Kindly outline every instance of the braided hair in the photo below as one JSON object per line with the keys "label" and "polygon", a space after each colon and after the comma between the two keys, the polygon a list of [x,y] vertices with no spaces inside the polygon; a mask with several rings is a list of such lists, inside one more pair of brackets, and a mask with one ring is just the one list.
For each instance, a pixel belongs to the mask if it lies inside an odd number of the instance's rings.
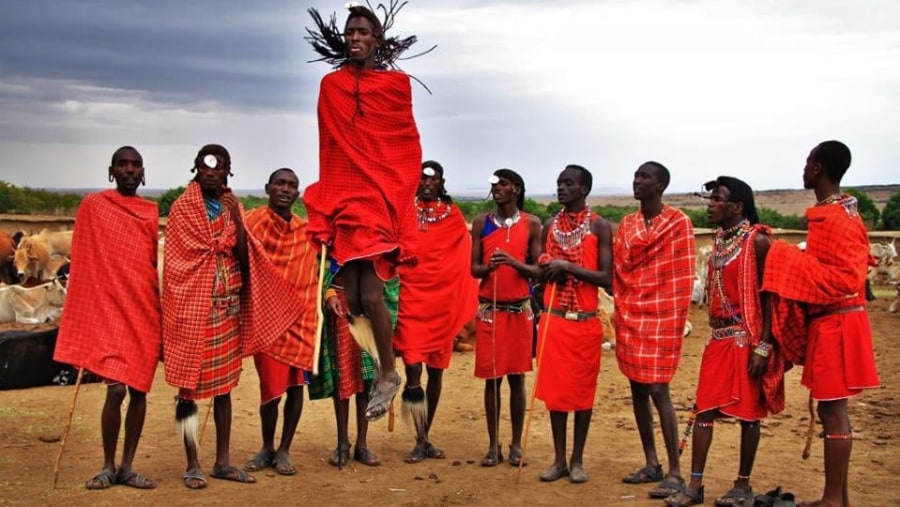
{"label": "braided hair", "polygon": [[499,178],[507,179],[509,181],[520,190],[516,198],[516,206],[519,211],[524,210],[525,190],[525,186],[523,178],[516,172],[510,169],[503,168],[495,171],[493,174]]}
{"label": "braided hair", "polygon": [[750,186],[745,182],[737,178],[726,176],[721,176],[714,180],[710,181],[704,184],[705,191],[711,191],[718,187],[723,187],[729,190],[729,201],[743,204],[743,218],[747,219],[753,225],[760,223],[759,216],[755,204],[753,192]]}
{"label": "braided hair", "polygon": [[203,164],[203,158],[207,155],[213,155],[222,158],[224,161],[225,168],[228,172],[225,183],[227,184],[227,176],[233,176],[231,169],[231,160],[229,152],[224,146],[217,144],[207,144],[200,149],[195,157],[194,164],[191,170],[192,173],[197,172],[195,179],[199,176],[198,170],[201,164]]}
{"label": "braided hair", "polygon": [[430,168],[440,175],[441,181],[441,185],[437,195],[437,199],[445,203],[449,204],[453,202],[451,197],[444,186],[444,170],[442,166],[439,162],[432,160],[427,160],[422,163],[422,169],[424,170]]}

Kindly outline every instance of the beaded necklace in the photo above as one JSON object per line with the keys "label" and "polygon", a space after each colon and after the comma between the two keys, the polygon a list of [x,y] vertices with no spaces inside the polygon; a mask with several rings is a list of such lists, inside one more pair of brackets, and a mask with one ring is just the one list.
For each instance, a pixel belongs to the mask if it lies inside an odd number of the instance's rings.
{"label": "beaded necklace", "polygon": [[[421,207],[418,198],[416,198],[415,203],[418,225],[418,229],[423,231],[428,230],[428,224],[436,223],[448,217],[452,210],[451,205],[439,200],[435,201],[436,205],[432,206]],[[444,210],[440,210],[442,206]]]}
{"label": "beaded necklace", "polygon": [[815,206],[820,206],[830,204],[837,201],[841,200],[843,196],[841,193],[836,193],[825,198],[817,202]]}
{"label": "beaded necklace", "polygon": [[726,295],[723,274],[725,266],[740,254],[743,244],[750,236],[753,229],[748,220],[744,219],[736,225],[728,229],[718,229],[715,236],[713,252],[710,259],[710,263],[713,268],[712,284],[724,306],[731,316],[738,324],[742,324],[743,320],[738,314]]}
{"label": "beaded necklace", "polygon": [[508,244],[511,240],[510,235],[512,226],[519,222],[521,217],[520,213],[517,209],[513,216],[505,218],[501,221],[500,217],[495,213],[490,213],[489,216],[493,223],[499,228],[506,228],[506,241]]}
{"label": "beaded necklace", "polygon": [[[586,205],[584,219],[581,224],[574,224],[568,214],[565,213],[565,209],[560,210],[554,219],[551,231],[557,244],[564,250],[568,250],[576,247],[581,244],[585,236],[590,233],[590,226],[592,215],[590,208]],[[560,228],[561,222],[565,227]]]}

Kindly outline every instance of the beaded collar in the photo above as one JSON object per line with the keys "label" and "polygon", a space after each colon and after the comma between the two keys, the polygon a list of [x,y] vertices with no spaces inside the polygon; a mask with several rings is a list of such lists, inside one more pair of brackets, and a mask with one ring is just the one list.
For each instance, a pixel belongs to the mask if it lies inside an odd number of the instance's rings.
{"label": "beaded collar", "polygon": [[501,220],[501,217],[496,213],[490,213],[489,216],[495,226],[502,229],[506,229],[506,241],[508,244],[511,240],[510,234],[512,226],[519,222],[521,215],[519,210],[517,209],[512,217],[509,217]]}
{"label": "beaded collar", "polygon": [[825,198],[817,202],[815,206],[820,206],[830,204],[839,201],[843,197],[841,193],[836,193]]}
{"label": "beaded collar", "polygon": [[437,223],[449,216],[452,210],[451,205],[439,200],[435,201],[433,206],[426,205],[425,207],[420,206],[420,202],[417,197],[415,201],[415,206],[417,214],[418,228],[423,231],[428,229],[428,224]]}
{"label": "beaded collar", "polygon": [[[565,209],[560,210],[554,219],[551,231],[557,243],[564,251],[579,246],[587,235],[590,234],[590,226],[592,215],[591,209],[587,206],[585,208],[584,219],[581,224],[571,224],[571,218],[565,213]],[[566,223],[571,229],[567,231],[561,230],[559,226],[560,222]]]}
{"label": "beaded collar", "polygon": [[723,271],[725,266],[740,254],[744,242],[749,238],[753,228],[749,221],[745,219],[736,225],[726,230],[721,228],[716,231],[714,243],[714,250],[710,258],[710,263],[713,268],[712,285],[723,305],[730,315],[738,324],[742,324],[743,320],[737,313],[734,307],[729,300],[725,291],[725,284],[723,278]]}

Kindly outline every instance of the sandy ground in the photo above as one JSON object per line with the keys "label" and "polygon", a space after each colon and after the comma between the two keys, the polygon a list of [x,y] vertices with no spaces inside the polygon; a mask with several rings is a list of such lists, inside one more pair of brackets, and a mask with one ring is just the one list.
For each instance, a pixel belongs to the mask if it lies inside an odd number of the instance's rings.
{"label": "sandy ground", "polygon": [[[494,469],[477,465],[488,445],[482,403],[483,384],[473,377],[473,353],[456,353],[445,377],[445,387],[432,435],[434,442],[447,451],[447,459],[408,465],[401,460],[413,443],[413,430],[398,417],[395,432],[388,432],[385,420],[371,425],[368,445],[382,457],[382,467],[370,468],[353,464],[340,471],[324,462],[336,442],[331,402],[307,402],[293,448],[293,459],[300,472],[292,477],[275,476],[271,471],[257,474],[258,484],[248,485],[212,480],[205,491],[188,491],[181,482],[185,458],[174,432],[174,390],[165,384],[161,366],[150,398],[146,425],[135,468],[159,481],[159,488],[147,492],[118,486],[105,491],[86,491],[82,483],[100,469],[102,459],[99,417],[106,390],[102,384],[86,384],[81,388],[57,489],[50,489],[59,442],[44,443],[61,435],[74,388],[55,386],[0,392],[0,505],[220,505],[259,504],[405,505],[617,505],[638,507],[662,505],[646,497],[650,485],[634,486],[622,484],[619,479],[643,461],[632,415],[627,381],[617,370],[613,351],[605,351],[591,430],[584,459],[590,482],[576,486],[564,480],[550,484],[538,482],[538,473],[553,459],[548,414],[540,402],[535,406],[527,452],[529,463],[518,482],[516,470],[505,463]],[[896,366],[900,353],[889,347],[896,338],[900,315],[887,313],[888,298],[884,297],[872,303],[871,315],[883,388],[870,391],[850,401],[856,437],[850,475],[851,501],[855,507],[900,505],[900,488],[895,487],[900,465],[896,447],[900,444],[900,396]],[[803,499],[818,498],[823,483],[822,442],[816,439],[809,461],[800,458],[807,419],[807,391],[799,385],[799,370],[788,373],[788,407],[784,413],[766,420],[753,481],[759,494],[779,484]],[[260,438],[257,412],[258,384],[252,361],[247,359],[240,385],[234,392],[232,460],[240,465],[258,449]],[[707,505],[729,488],[737,470],[738,424],[718,424],[706,473]],[[671,387],[682,425],[687,418],[707,328],[704,310],[692,309],[693,335],[686,339],[682,366]],[[214,459],[214,425],[210,422],[201,450],[201,460],[207,473]],[[502,440],[509,441],[509,421],[505,417],[501,427]],[[687,474],[689,460],[681,461]],[[529,393],[533,375],[528,376]]]}

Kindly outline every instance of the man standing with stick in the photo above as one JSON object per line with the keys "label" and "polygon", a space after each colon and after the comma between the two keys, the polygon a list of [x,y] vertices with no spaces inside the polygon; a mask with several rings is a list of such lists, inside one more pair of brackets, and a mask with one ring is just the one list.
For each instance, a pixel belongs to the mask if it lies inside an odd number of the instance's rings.
{"label": "man standing with stick", "polygon": [[[137,188],[145,184],[143,159],[134,147],[124,146],[115,151],[108,169],[109,181],[116,181],[116,189],[103,191],[86,197],[79,206],[71,252],[72,265],[67,289],[68,293],[54,352],[54,360],[88,370],[104,378],[107,385],[106,400],[100,417],[104,456],[103,470],[85,483],[87,489],[103,489],[118,484],[144,489],[157,487],[154,480],[132,470],[132,463],[143,428],[146,411],[146,394],[150,390],[158,362],[161,342],[161,320],[157,265],[158,239],[158,205],[135,195]],[[115,457],[121,422],[121,409],[126,393],[131,394],[125,419],[125,437],[121,465],[116,468]]]}
{"label": "man standing with stick", "polygon": [[481,462],[481,466],[495,466],[503,460],[499,437],[500,389],[504,376],[508,379],[510,392],[509,408],[512,433],[509,448],[509,464],[517,467],[522,460],[522,435],[526,404],[525,387],[525,373],[532,370],[531,350],[533,338],[534,314],[531,305],[530,279],[537,279],[541,273],[536,263],[541,251],[541,224],[539,218],[523,211],[525,195],[524,181],[518,173],[508,169],[498,169],[491,177],[491,194],[497,207],[496,211],[480,215],[473,220],[471,272],[482,281],[478,291],[479,303],[476,324],[476,345],[475,376],[485,379],[484,400],[489,439],[489,449]]}
{"label": "man standing with stick", "polygon": [[[542,472],[539,479],[549,483],[567,475],[571,483],[584,483],[589,479],[583,468],[583,452],[590,424],[600,364],[602,329],[597,314],[599,302],[598,287],[609,287],[612,276],[612,228],[608,221],[596,215],[585,202],[592,185],[592,174],[580,165],[568,165],[557,178],[557,199],[564,208],[544,225],[544,250],[539,263],[544,279],[558,288],[551,290],[545,300],[546,310],[539,325],[540,336],[536,393],[549,409],[555,454],[555,462]],[[573,450],[568,465],[566,457],[566,432],[568,412],[574,412]],[[546,334],[541,331],[550,327]]]}
{"label": "man standing with stick", "polygon": [[[640,210],[623,218],[616,233],[615,248],[615,274],[613,284],[615,303],[616,355],[620,370],[630,381],[633,408],[646,462],[645,466],[623,478],[623,482],[635,484],[663,481],[649,495],[655,498],[665,498],[682,490],[685,484],[680,472],[678,446],[678,420],[670,397],[669,386],[680,360],[684,328],[688,314],[695,271],[695,244],[691,220],[680,210],[663,204],[662,196],[670,180],[669,171],[660,163],[648,162],[641,165],[634,174],[633,186],[634,196],[640,203]],[[665,476],[655,448],[651,399],[658,411],[669,462],[669,470]]]}
{"label": "man standing with stick", "polygon": [[[783,241],[777,241],[771,247],[766,261],[762,290],[775,294],[781,303],[775,305],[775,337],[789,350],[799,352],[788,358],[804,365],[802,382],[810,391],[811,400],[818,400],[817,412],[824,429],[824,453],[825,485],[821,500],[802,504],[807,507],[845,507],[849,505],[848,474],[853,438],[848,410],[848,398],[880,384],[875,364],[871,330],[866,308],[865,283],[868,267],[872,260],[869,252],[867,231],[859,214],[855,197],[841,193],[840,182],[851,164],[850,148],[838,141],[826,141],[813,148],[807,158],[803,173],[804,188],[814,190],[818,202],[805,213],[808,223],[807,247],[805,253]],[[800,318],[787,319],[777,315],[782,309],[803,305]]]}
{"label": "man standing with stick", "polygon": [[[405,463],[418,463],[427,458],[445,458],[445,452],[430,441],[429,435],[441,395],[443,374],[450,364],[454,338],[465,323],[471,319],[475,310],[476,285],[468,270],[472,245],[465,219],[445,189],[444,169],[437,161],[424,161],[416,199],[417,233],[420,246],[417,266],[400,266],[400,299],[398,320],[393,339],[393,347],[401,357],[405,366],[407,382],[402,394],[404,415],[413,421],[416,432],[416,445],[404,458]],[[427,389],[422,386],[423,364],[428,376]]]}
{"label": "man standing with stick", "polygon": [[[294,475],[297,471],[290,461],[290,446],[303,410],[303,385],[307,383],[308,372],[301,365],[309,367],[315,349],[317,285],[316,254],[306,236],[306,221],[293,213],[292,208],[299,195],[299,181],[293,170],[284,167],[272,173],[265,187],[269,205],[248,212],[245,221],[249,234],[259,242],[272,264],[301,297],[304,303],[300,317],[287,332],[265,350],[254,355],[254,361],[259,378],[261,399],[260,414],[263,444],[261,450],[247,462],[244,469],[251,472],[258,471],[271,466],[281,475]],[[277,423],[279,401],[286,392],[281,442],[277,450],[274,446],[274,436]]]}

